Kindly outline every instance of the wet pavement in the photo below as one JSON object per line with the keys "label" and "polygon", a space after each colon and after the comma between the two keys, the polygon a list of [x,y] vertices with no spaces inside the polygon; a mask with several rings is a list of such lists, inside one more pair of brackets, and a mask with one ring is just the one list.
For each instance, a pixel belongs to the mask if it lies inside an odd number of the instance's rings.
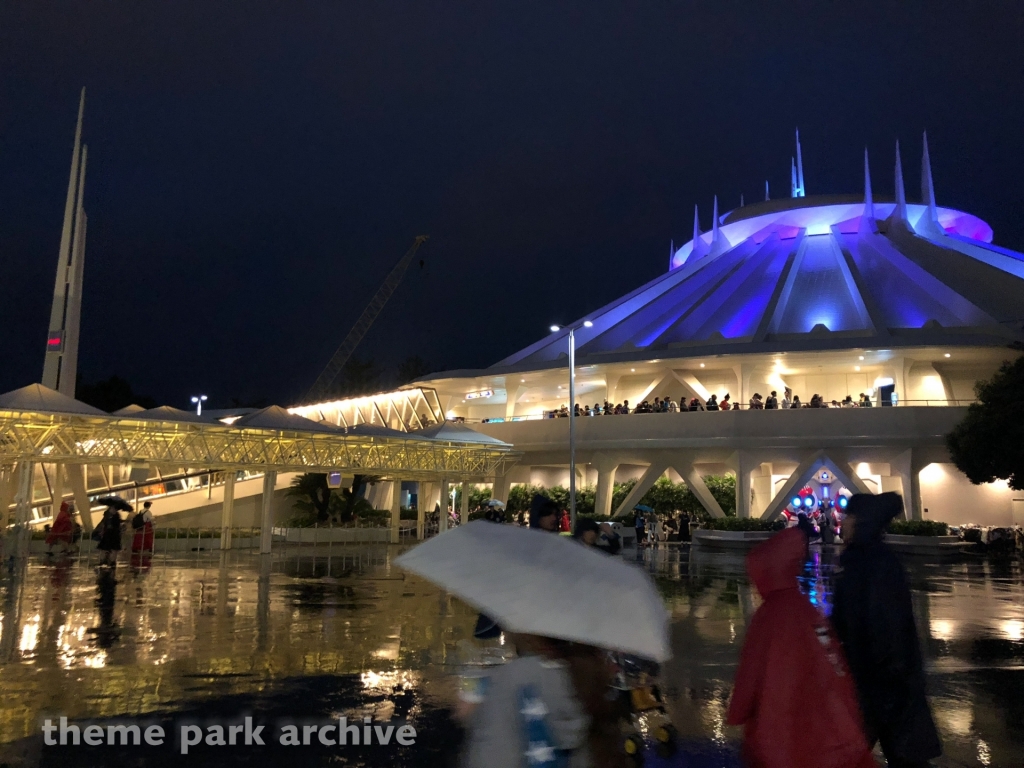
{"label": "wet pavement", "polygon": [[[282,759],[301,759],[304,765],[453,766],[463,734],[452,719],[458,642],[470,636],[476,614],[459,601],[391,566],[399,548],[367,545],[303,551],[292,549],[265,558],[245,552],[198,552],[162,555],[146,563],[121,562],[113,575],[82,559],[53,564],[40,558],[0,571],[0,764],[50,766],[279,765]],[[948,766],[1022,766],[1024,751],[1024,577],[1019,561],[964,560],[932,562],[906,559],[927,666],[932,705],[947,755],[937,764]],[[742,555],[671,549],[642,553],[638,563],[654,576],[672,615],[674,657],[664,668],[663,685],[670,713],[689,751],[702,754],[690,766],[734,766],[739,733],[723,721],[746,624],[759,602],[743,571]],[[340,717],[411,724],[418,732],[415,745],[344,747],[274,745],[282,725],[335,722]],[[126,718],[162,726],[169,736],[164,746],[43,747],[40,728],[45,717],[107,725]],[[184,759],[173,742],[182,724],[241,723],[245,715],[266,726],[267,747],[195,746]],[[832,554],[817,555],[804,587],[825,613],[829,610]],[[807,728],[824,728],[814,702],[806,702]],[[595,595],[613,606],[615,596]]]}

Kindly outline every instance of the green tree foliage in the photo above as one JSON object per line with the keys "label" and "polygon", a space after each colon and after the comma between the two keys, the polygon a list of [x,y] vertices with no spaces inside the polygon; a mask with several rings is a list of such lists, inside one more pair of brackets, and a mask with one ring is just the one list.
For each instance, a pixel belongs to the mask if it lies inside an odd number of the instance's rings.
{"label": "green tree foliage", "polygon": [[299,520],[304,519],[320,523],[328,520],[332,495],[332,491],[329,487],[327,481],[327,475],[322,473],[305,473],[296,476],[285,494],[293,499],[293,507],[299,514]]}
{"label": "green tree foliage", "polygon": [[978,383],[975,390],[979,402],[970,405],[965,417],[945,439],[955,465],[975,484],[989,483],[999,479],[1007,480],[1013,490],[1024,491],[1024,355],[1011,362],[1005,362],[991,380]]}
{"label": "green tree foliage", "polygon": [[376,482],[379,478],[367,475],[356,475],[351,488],[334,490],[328,487],[326,474],[318,473],[306,473],[296,477],[287,491],[287,495],[293,499],[293,507],[297,514],[292,520],[293,525],[303,527],[326,523],[330,521],[345,524],[352,523],[357,515],[363,519],[374,516],[375,512],[372,506],[361,494],[367,483]]}
{"label": "green tree foliage", "polygon": [[153,398],[135,393],[127,380],[115,375],[108,379],[89,384],[84,383],[80,378],[76,383],[76,399],[109,413],[133,404],[146,408],[152,408],[157,407],[157,403]]}
{"label": "green tree foliage", "polygon": [[897,535],[925,536],[930,537],[949,535],[949,525],[943,522],[924,520],[892,520],[888,526],[888,532]]}
{"label": "green tree foliage", "polygon": [[[471,513],[479,507],[487,505],[491,498],[491,490],[487,487],[482,487],[471,485],[469,496],[469,508]],[[462,488],[461,484],[456,486],[455,505],[455,510],[461,510]]]}
{"label": "green tree foliage", "polygon": [[[700,502],[684,482],[676,483],[663,476],[642,497],[639,504],[650,507],[659,513],[685,512],[691,519],[702,520],[709,517]],[[542,486],[522,484],[513,486],[510,490],[507,508],[510,513],[517,514],[521,511],[529,511],[533,496],[537,494],[549,497],[565,510],[569,508],[569,490],[561,485],[549,489]],[[735,477],[731,475],[708,475],[703,478],[711,493],[717,500],[727,516],[734,517],[736,513],[735,494]],[[594,516],[596,507],[596,489],[592,486],[584,486],[577,489],[577,512],[582,515]],[[611,508],[613,513],[620,506],[638,482],[633,479],[614,484]]]}

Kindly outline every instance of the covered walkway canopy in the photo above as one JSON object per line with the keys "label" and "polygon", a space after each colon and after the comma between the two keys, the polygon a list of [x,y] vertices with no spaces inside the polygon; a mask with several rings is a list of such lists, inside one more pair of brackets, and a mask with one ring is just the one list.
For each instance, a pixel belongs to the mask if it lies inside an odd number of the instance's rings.
{"label": "covered walkway canopy", "polygon": [[[375,475],[395,480],[420,480],[438,482],[501,475],[519,458],[510,445],[499,441],[480,442],[461,439],[459,433],[432,437],[403,433],[363,432],[312,421],[274,406],[246,416],[234,424],[165,418],[152,411],[112,416],[37,384],[0,396],[0,514],[4,519],[15,494],[15,467],[43,463],[68,466],[89,464],[258,471],[271,477],[278,472],[334,472]],[[23,471],[20,478],[31,476]]]}

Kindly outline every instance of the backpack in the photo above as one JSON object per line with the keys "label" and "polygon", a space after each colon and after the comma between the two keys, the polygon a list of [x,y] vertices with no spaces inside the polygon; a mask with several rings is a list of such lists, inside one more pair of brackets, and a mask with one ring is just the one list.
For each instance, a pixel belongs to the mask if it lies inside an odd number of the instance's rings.
{"label": "backpack", "polygon": [[131,520],[131,527],[135,530],[139,530],[145,527],[145,521],[143,513],[140,511],[133,516]]}

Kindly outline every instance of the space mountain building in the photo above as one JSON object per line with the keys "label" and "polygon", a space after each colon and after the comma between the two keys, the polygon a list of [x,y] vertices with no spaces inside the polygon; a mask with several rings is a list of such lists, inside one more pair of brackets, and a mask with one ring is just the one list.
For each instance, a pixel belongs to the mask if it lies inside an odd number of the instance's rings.
{"label": "space mountain building", "polygon": [[[712,514],[722,513],[710,495],[699,491],[701,475],[726,471],[737,474],[737,513],[773,517],[783,513],[787,499],[826,468],[850,491],[900,491],[909,517],[1006,525],[1024,510],[1004,485],[972,486],[951,464],[942,438],[962,417],[978,381],[989,377],[1024,344],[1024,255],[993,244],[993,229],[974,214],[937,205],[926,136],[922,152],[920,202],[908,203],[898,143],[895,160],[895,199],[875,199],[865,150],[863,195],[806,196],[798,135],[790,198],[747,205],[720,216],[716,198],[711,232],[701,232],[695,212],[693,239],[672,252],[666,273],[574,323],[576,400],[589,406],[670,398],[676,402],[729,398],[742,409],[725,412],[658,413],[577,420],[579,482],[597,485],[598,512],[610,512],[612,482],[634,476],[641,481],[618,511],[625,513],[655,480],[666,473],[687,479]],[[418,383],[435,389],[449,418],[464,418],[473,428],[516,445],[525,458],[509,477],[494,479],[497,495],[514,481],[553,485],[567,480],[567,419],[544,417],[568,402],[568,330],[562,329],[482,370],[462,370],[433,375]],[[864,396],[876,407],[774,411],[745,411],[756,392],[763,400],[788,388],[805,404],[816,394],[827,403]]]}

